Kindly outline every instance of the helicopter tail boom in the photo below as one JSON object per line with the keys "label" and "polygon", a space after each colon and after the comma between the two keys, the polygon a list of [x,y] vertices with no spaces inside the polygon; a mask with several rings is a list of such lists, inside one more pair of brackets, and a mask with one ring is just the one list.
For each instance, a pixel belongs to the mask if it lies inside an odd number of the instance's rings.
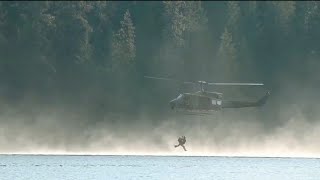
{"label": "helicopter tail boom", "polygon": [[262,98],[255,102],[238,101],[224,101],[222,105],[222,108],[237,108],[254,107],[259,107],[264,105],[269,97],[270,96],[270,92],[268,91],[265,96],[262,97]]}

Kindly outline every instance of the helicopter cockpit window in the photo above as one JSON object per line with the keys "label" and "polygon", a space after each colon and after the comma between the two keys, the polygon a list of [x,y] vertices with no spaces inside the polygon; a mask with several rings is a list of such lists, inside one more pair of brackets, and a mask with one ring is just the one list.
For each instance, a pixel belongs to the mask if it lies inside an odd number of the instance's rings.
{"label": "helicopter cockpit window", "polygon": [[183,94],[181,94],[175,99],[179,100],[183,99]]}

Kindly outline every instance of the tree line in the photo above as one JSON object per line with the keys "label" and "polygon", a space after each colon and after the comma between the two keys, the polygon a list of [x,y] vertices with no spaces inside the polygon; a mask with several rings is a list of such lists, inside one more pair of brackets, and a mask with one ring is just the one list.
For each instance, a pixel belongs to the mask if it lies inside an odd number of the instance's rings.
{"label": "tree line", "polygon": [[320,9],[318,1],[298,2],[294,1],[278,2],[253,1],[243,2],[232,1],[226,2],[201,2],[195,1],[121,2],[103,1],[53,2],[49,1],[31,2],[0,2],[0,66],[2,93],[14,100],[20,99],[28,92],[45,99],[56,98],[77,103],[81,99],[89,104],[102,104],[103,108],[111,111],[115,109],[137,109],[144,104],[156,104],[166,102],[159,94],[174,95],[179,87],[158,82],[147,83],[142,75],[169,76],[183,80],[232,81],[262,81],[274,90],[281,89],[283,82],[291,82],[297,86],[309,86],[318,80],[318,65],[320,18]]}

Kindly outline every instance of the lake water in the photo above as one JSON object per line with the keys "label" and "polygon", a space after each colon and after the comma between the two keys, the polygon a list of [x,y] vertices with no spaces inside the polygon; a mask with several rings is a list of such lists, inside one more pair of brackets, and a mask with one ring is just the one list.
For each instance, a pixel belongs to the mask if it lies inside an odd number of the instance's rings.
{"label": "lake water", "polygon": [[320,159],[304,158],[255,158],[233,157],[201,157],[179,156],[79,156],[27,155],[0,155],[0,180],[32,180],[36,179],[43,180],[93,180],[132,179],[159,179],[164,180],[169,179],[180,180],[204,179],[231,180],[320,180]]}

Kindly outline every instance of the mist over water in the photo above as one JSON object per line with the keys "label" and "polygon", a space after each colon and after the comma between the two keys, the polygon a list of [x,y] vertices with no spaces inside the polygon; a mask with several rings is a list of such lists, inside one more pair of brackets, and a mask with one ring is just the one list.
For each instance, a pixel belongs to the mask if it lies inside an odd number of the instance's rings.
{"label": "mist over water", "polygon": [[[209,115],[188,115],[169,111],[161,116],[142,111],[135,115],[115,113],[109,113],[101,120],[95,121],[95,116],[80,109],[75,110],[66,106],[54,107],[48,105],[48,107],[24,103],[12,107],[3,105],[0,126],[0,153],[57,154],[126,154],[141,155],[145,154],[154,155],[189,155],[206,156],[210,155],[225,156],[256,156],[315,157],[319,156],[320,145],[318,141],[320,124],[307,118],[308,114],[304,114],[300,106],[295,104],[281,107],[281,111],[277,115],[277,119],[272,119],[271,110],[274,97],[262,108],[229,109],[213,113]],[[184,152],[181,148],[174,148],[174,144],[177,144],[177,138],[183,135],[187,137],[186,147],[188,151]]]}

